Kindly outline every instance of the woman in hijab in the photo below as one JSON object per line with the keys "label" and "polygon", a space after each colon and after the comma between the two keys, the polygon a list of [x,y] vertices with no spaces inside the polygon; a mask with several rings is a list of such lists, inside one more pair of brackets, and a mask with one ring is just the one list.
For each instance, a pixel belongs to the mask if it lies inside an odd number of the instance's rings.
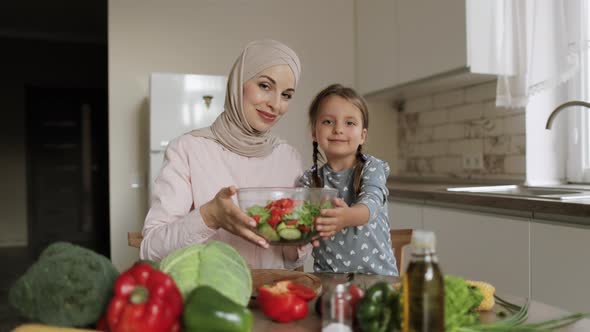
{"label": "woman in hijab", "polygon": [[294,186],[302,172],[301,158],[297,151],[291,146],[270,134],[270,130],[288,110],[288,104],[299,80],[301,67],[297,55],[287,46],[271,39],[250,42],[236,61],[229,76],[224,110],[210,127],[190,132],[172,141],[166,150],[164,163],[158,177],[155,181],[151,207],[145,220],[140,251],[141,258],[159,260],[172,251],[193,244],[217,240],[230,244],[243,256],[252,268],[270,268],[293,269],[302,265],[311,250],[311,245],[303,247],[279,246],[270,247],[266,241],[250,229],[256,223],[235,204],[233,199],[238,187]]}

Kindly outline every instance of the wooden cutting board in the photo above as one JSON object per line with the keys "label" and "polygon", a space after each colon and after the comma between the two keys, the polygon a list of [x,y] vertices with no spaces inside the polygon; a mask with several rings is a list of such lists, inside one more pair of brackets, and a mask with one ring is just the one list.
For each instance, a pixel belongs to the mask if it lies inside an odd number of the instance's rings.
{"label": "wooden cutting board", "polygon": [[322,291],[322,284],[320,278],[312,274],[298,271],[283,270],[277,269],[251,269],[252,277],[253,291],[255,296],[257,288],[265,284],[271,284],[278,281],[287,280],[309,287],[315,290],[316,294],[320,295]]}
{"label": "wooden cutting board", "polygon": [[40,324],[23,324],[12,330],[12,332],[96,332],[97,330],[82,329],[52,326]]}

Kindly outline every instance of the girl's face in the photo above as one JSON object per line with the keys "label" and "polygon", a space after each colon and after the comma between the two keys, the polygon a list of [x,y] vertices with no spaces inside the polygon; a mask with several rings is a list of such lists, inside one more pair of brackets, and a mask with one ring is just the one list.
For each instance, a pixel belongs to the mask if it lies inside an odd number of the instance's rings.
{"label": "girl's face", "polygon": [[354,104],[339,96],[330,96],[321,103],[313,134],[313,138],[325,153],[328,161],[336,159],[355,157],[358,146],[365,142],[367,131],[363,126],[361,111]]}
{"label": "girl's face", "polygon": [[277,65],[266,69],[257,74],[256,76],[244,83],[243,92],[243,108],[246,119],[251,127],[260,132],[267,132],[288,110],[288,104],[294,93],[294,89],[295,79],[293,73],[288,65]]}

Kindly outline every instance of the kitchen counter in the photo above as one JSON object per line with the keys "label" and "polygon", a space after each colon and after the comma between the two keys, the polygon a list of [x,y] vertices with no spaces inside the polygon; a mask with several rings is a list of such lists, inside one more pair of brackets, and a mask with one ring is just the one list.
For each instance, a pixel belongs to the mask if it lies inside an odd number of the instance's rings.
{"label": "kitchen counter", "polygon": [[[321,317],[316,314],[314,308],[316,299],[308,303],[309,314],[302,320],[297,321],[285,324],[274,322],[267,318],[255,305],[251,307],[254,317],[254,322],[253,331],[296,331],[300,332],[309,331],[321,331]],[[536,301],[531,301],[527,323],[538,322],[550,319],[561,317],[567,314],[565,311]],[[378,281],[396,282],[398,278],[372,275],[357,275],[355,280],[358,284],[368,286]],[[316,275],[322,280],[324,290],[330,282],[342,283],[346,281],[346,274],[321,273]],[[590,319],[584,319],[557,331],[590,331]],[[493,312],[482,313],[481,321],[492,321],[497,318]],[[510,301],[517,304],[524,303],[524,299],[507,296],[505,298]]]}
{"label": "kitchen counter", "polygon": [[530,212],[532,217],[544,217],[548,215],[567,218],[572,220],[576,223],[590,224],[590,198],[562,201],[558,200],[527,197],[505,196],[496,196],[465,192],[450,192],[445,190],[450,187],[490,185],[489,183],[482,184],[471,182],[460,183],[454,182],[426,182],[391,179],[387,182],[390,200],[412,200],[427,203],[461,205],[471,210],[486,209],[501,209],[509,213],[513,211],[517,213]]}

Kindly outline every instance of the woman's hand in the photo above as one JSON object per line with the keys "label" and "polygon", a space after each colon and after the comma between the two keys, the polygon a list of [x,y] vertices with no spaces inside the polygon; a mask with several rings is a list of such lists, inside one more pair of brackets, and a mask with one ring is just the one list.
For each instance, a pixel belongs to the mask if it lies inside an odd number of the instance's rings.
{"label": "woman's hand", "polygon": [[[333,201],[334,208],[328,209],[322,209],[320,212],[320,216],[315,220],[316,228],[319,232],[320,237],[324,239],[333,236],[337,232],[344,228],[348,227],[347,220],[347,211],[349,208],[345,201],[340,198],[334,198]],[[318,243],[313,243],[314,247],[320,244]]]}
{"label": "woman's hand", "polygon": [[267,241],[252,231],[250,227],[256,227],[256,222],[244,212],[233,202],[232,198],[237,192],[236,187],[230,186],[220,190],[212,200],[202,205],[200,209],[201,216],[208,227],[215,229],[222,228],[253,243],[265,248],[269,246]]}

